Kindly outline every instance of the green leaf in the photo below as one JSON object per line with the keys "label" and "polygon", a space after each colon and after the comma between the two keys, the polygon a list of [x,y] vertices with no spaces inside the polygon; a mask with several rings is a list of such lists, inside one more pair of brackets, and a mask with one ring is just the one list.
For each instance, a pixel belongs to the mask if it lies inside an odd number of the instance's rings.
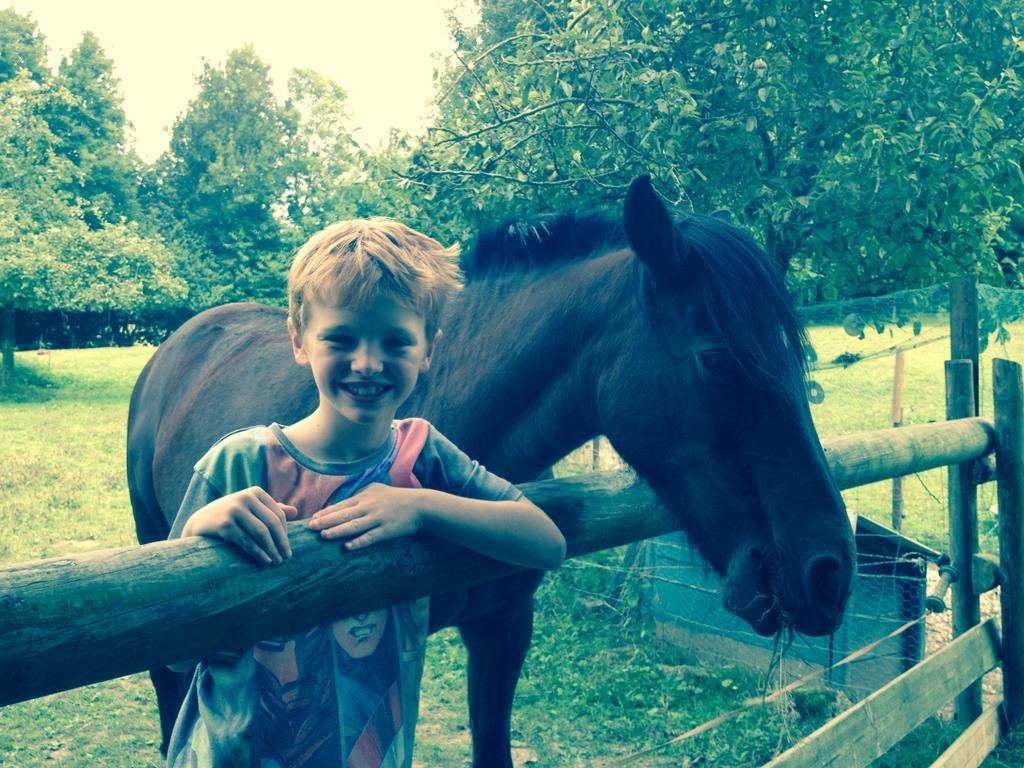
{"label": "green leaf", "polygon": [[848,314],[843,321],[843,327],[848,336],[861,337],[863,332],[864,322],[862,318],[856,314]]}

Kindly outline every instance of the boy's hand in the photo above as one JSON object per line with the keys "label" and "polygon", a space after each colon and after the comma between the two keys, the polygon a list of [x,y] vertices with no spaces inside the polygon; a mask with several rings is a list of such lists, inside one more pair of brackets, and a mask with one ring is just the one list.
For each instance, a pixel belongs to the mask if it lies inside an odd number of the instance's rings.
{"label": "boy's hand", "polygon": [[264,564],[279,563],[292,554],[288,538],[286,522],[297,515],[297,509],[291,505],[279,504],[263,489],[256,486],[219,498],[198,510],[189,518],[182,531],[182,536],[200,535],[220,538],[237,546],[253,559]]}
{"label": "boy's hand", "polygon": [[356,550],[381,541],[416,532],[421,526],[420,510],[416,502],[417,494],[415,489],[398,488],[378,483],[372,483],[350,498],[319,511],[310,518],[309,529],[320,532],[323,539],[355,537],[344,545],[347,550]]}

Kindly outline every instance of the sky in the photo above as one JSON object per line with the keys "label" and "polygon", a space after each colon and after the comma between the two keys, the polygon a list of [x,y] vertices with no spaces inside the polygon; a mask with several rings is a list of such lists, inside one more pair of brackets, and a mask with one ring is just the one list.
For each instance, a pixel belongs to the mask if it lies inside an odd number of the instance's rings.
{"label": "sky", "polygon": [[258,56],[270,66],[276,92],[283,98],[289,73],[296,68],[310,68],[337,81],[348,93],[352,125],[360,142],[377,145],[392,127],[414,132],[426,126],[433,89],[433,73],[439,57],[449,55],[454,46],[448,31],[445,8],[473,6],[457,0],[292,0],[264,3],[257,0],[177,0],[173,3],[138,0],[14,0],[3,5],[33,18],[47,42],[52,68],[80,42],[83,31],[92,30],[115,65],[127,118],[134,125],[135,147],[143,159],[150,162],[166,149],[172,124],[197,92],[196,81],[204,60],[222,66],[229,51],[251,42]]}

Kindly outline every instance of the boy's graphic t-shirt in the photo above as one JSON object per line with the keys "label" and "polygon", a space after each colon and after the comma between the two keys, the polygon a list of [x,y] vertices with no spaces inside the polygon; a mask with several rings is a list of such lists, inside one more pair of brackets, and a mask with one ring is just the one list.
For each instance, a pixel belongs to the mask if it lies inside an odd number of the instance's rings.
{"label": "boy's graphic t-shirt", "polygon": [[[287,636],[265,640],[246,650],[215,654],[200,661],[173,733],[168,752],[168,768],[410,768],[427,631],[429,601],[424,599],[344,619]],[[395,421],[389,439],[378,451],[354,463],[322,464],[299,452],[277,424],[238,431],[222,439],[200,460],[170,535],[177,538],[190,515],[218,497],[256,485],[264,488],[277,502],[295,505],[302,520],[376,482],[409,488],[426,487],[458,495],[489,500],[518,499],[522,495],[516,488],[470,459],[423,419]]]}

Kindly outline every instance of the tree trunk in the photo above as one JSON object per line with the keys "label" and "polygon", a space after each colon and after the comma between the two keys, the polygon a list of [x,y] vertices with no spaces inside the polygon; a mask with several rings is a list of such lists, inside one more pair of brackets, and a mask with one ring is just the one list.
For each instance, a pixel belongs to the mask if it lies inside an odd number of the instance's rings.
{"label": "tree trunk", "polygon": [[0,370],[0,386],[7,386],[13,382],[14,366],[15,332],[15,309],[13,304],[3,304],[2,311],[2,330],[0,330],[0,338],[2,338],[2,370]]}

